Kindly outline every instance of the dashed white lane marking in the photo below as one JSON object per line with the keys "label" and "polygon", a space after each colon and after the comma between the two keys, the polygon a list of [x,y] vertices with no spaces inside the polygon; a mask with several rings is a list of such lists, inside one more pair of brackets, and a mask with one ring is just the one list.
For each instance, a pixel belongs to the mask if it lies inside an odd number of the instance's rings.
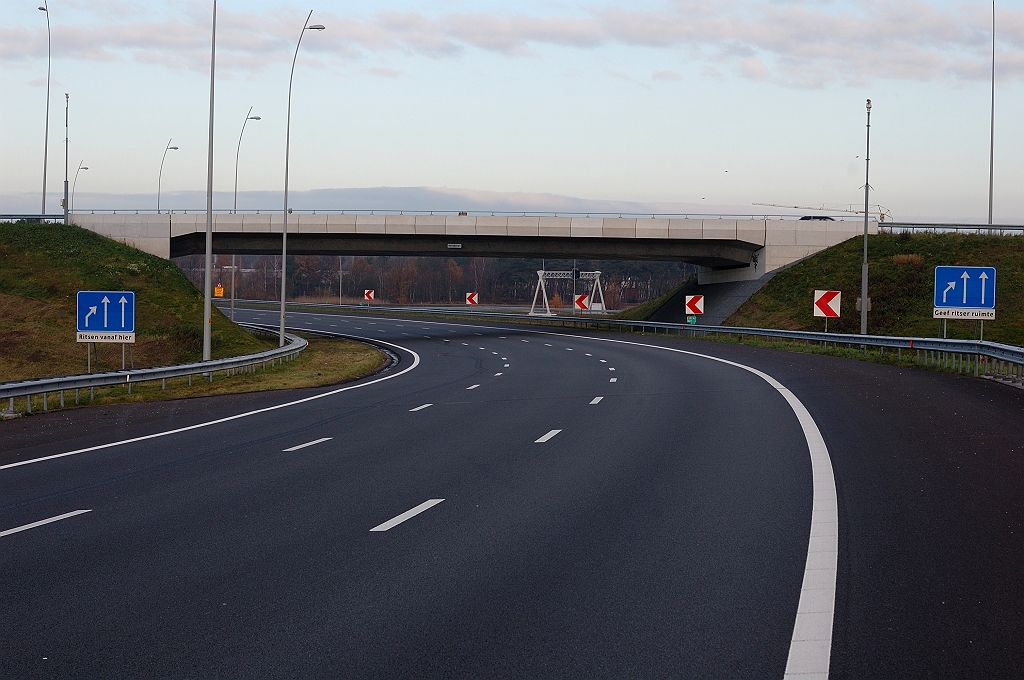
{"label": "dashed white lane marking", "polygon": [[558,434],[563,430],[559,429],[553,429],[547,433],[536,440],[535,439],[535,443],[544,443],[548,441]]}
{"label": "dashed white lane marking", "polygon": [[601,402],[603,398],[602,396],[598,396],[593,399],[589,402],[591,406],[599,403]]}
{"label": "dashed white lane marking", "polygon": [[492,351],[492,355],[496,355],[499,353]]}
{"label": "dashed white lane marking", "polygon": [[506,336],[499,336],[499,339],[506,339]]}
{"label": "dashed white lane marking", "polygon": [[586,353],[585,356],[592,356],[592,354],[588,353]]}
{"label": "dashed white lane marking", "polygon": [[504,363],[504,367],[510,367],[510,364],[506,363],[505,365]]}
{"label": "dashed white lane marking", "polygon": [[502,371],[497,373],[495,373],[494,376],[495,377],[503,375]]}
{"label": "dashed white lane marking", "polygon": [[0,537],[9,535],[72,517],[92,511],[89,509],[82,509],[49,518],[17,527],[11,529],[0,531]]}
{"label": "dashed white lane marking", "polygon": [[332,437],[326,437],[318,439],[282,450],[285,452],[291,452],[328,441],[332,439]]}
{"label": "dashed white lane marking", "polygon": [[551,347],[552,345],[548,343],[544,343],[545,346]]}
{"label": "dashed white lane marking", "polygon": [[443,342],[451,342],[447,339],[443,339]]}
{"label": "dashed white lane marking", "polygon": [[617,378],[615,377],[611,377],[613,378],[610,378],[609,382],[613,383],[617,382]]}
{"label": "dashed white lane marking", "polygon": [[521,339],[521,342],[527,343],[530,341],[523,339]]}
{"label": "dashed white lane marking", "polygon": [[500,358],[504,361],[507,361],[507,357],[502,357]]}
{"label": "dashed white lane marking", "polygon": [[414,412],[422,410],[427,408],[433,405],[432,403],[428,403],[408,410],[410,411],[408,412]]}
{"label": "dashed white lane marking", "polygon": [[607,363],[607,360],[601,359],[602,360],[598,360],[602,363]]}
{"label": "dashed white lane marking", "polygon": [[299,399],[196,424],[126,439],[12,463],[0,466],[2,470],[90,452],[134,443],[194,430],[298,405],[332,396],[340,393],[362,388],[396,378],[416,369],[420,363],[420,356],[415,352],[403,346],[385,341],[377,341],[381,343],[408,353],[414,358],[410,366],[396,373],[362,383],[342,387]]}
{"label": "dashed white lane marking", "polygon": [[614,371],[617,370],[613,367],[609,367],[608,370],[610,371]]}
{"label": "dashed white lane marking", "polygon": [[331,324],[328,326],[333,327],[337,327],[337,325],[335,324]]}
{"label": "dashed white lane marking", "polygon": [[472,390],[477,388],[481,385],[479,384],[475,384],[466,388],[466,390]]}
{"label": "dashed white lane marking", "polygon": [[460,343],[464,346],[469,346],[468,343]]}
{"label": "dashed white lane marking", "polygon": [[446,499],[430,499],[403,513],[371,529],[370,532],[383,532],[388,530],[427,510],[444,501]]}
{"label": "dashed white lane marking", "polygon": [[575,349],[573,348],[566,348],[567,351],[572,351]]}

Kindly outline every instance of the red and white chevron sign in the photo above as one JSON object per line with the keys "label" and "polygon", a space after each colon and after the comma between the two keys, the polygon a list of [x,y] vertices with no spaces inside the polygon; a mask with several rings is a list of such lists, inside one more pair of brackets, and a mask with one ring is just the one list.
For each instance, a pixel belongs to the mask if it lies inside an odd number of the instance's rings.
{"label": "red and white chevron sign", "polygon": [[575,297],[575,303],[576,307],[582,310],[588,310],[590,298],[589,294],[583,294]]}
{"label": "red and white chevron sign", "polygon": [[815,290],[814,294],[813,311],[815,317],[837,318],[840,317],[841,291],[821,290]]}
{"label": "red and white chevron sign", "polygon": [[696,315],[704,314],[704,295],[687,295],[685,301],[685,305],[687,314]]}
{"label": "red and white chevron sign", "polygon": [[374,290],[372,289],[366,289],[368,290],[364,290],[364,299],[367,301],[373,301],[374,299]]}
{"label": "red and white chevron sign", "polygon": [[470,293],[466,293],[466,304],[473,305],[478,305],[478,298],[477,300],[478,292],[472,292]]}

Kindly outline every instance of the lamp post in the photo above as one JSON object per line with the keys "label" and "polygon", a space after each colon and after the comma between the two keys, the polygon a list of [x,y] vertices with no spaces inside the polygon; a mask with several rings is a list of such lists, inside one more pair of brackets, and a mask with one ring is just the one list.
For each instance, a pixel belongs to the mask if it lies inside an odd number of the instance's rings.
{"label": "lamp post", "polygon": [[[236,151],[236,157],[234,181],[234,187],[233,214],[237,214],[237,197],[238,169],[240,150],[240,146],[246,125],[249,120],[261,120],[261,116],[251,116],[252,107],[251,105],[242,126]],[[230,317],[233,322],[235,318],[235,271],[236,261],[235,254],[231,255],[231,300]]]}
{"label": "lamp post", "polygon": [[870,145],[870,124],[871,102],[869,98],[866,103],[867,124],[866,131],[865,180],[865,196],[863,242],[863,253],[861,287],[861,316],[860,331],[861,335],[867,335],[868,301],[868,234],[869,212],[869,193],[870,189],[869,180]]}
{"label": "lamp post", "polygon": [[285,319],[286,309],[286,265],[287,243],[287,227],[289,210],[288,201],[289,169],[291,96],[295,65],[302,38],[307,30],[323,31],[326,27],[320,24],[310,25],[308,23],[313,11],[311,10],[308,15],[297,43],[290,74],[287,105],[286,132],[286,147],[285,164],[282,239],[281,284],[281,300],[279,338],[279,346],[284,346]]}
{"label": "lamp post", "polygon": [[83,165],[85,160],[82,160],[76,172],[73,182],[72,186],[71,199],[71,208],[73,213],[73,208],[75,189],[79,172],[83,170],[89,170],[89,168]]}
{"label": "lamp post", "polygon": [[990,116],[990,154],[988,212],[988,224],[993,225],[993,192],[994,170],[994,104],[995,82],[995,0],[992,1],[992,52],[991,75],[991,93]]}
{"label": "lamp post", "polygon": [[68,168],[69,120],[69,94],[65,93],[66,100],[65,119],[65,163],[64,196],[62,202],[64,217],[64,224],[67,225],[69,216],[69,193]]}
{"label": "lamp post", "polygon": [[49,118],[51,59],[51,42],[50,23],[47,4],[44,0],[44,5],[37,8],[46,14],[48,44],[47,57],[47,74],[46,105],[44,143],[44,166],[43,171],[42,194],[41,214],[46,215],[46,187],[48,155],[48,128]]}
{"label": "lamp post", "polygon": [[211,37],[210,101],[209,106],[208,165],[205,255],[204,316],[203,361],[211,360],[212,335],[212,218],[214,155],[214,119],[216,34],[217,4],[214,0]]}
{"label": "lamp post", "polygon": [[158,214],[160,214],[160,201],[162,178],[162,171],[168,150],[178,150],[178,146],[171,146],[172,137],[168,142],[162,157],[158,179],[158,185],[157,208]]}

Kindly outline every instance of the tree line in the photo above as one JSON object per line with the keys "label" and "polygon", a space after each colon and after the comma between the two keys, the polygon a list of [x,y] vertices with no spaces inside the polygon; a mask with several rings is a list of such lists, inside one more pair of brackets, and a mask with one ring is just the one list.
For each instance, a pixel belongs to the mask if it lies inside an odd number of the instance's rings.
{"label": "tree line", "polygon": [[[464,304],[466,293],[477,292],[480,304],[528,305],[532,301],[537,283],[537,270],[571,270],[574,266],[583,271],[600,270],[605,297],[609,309],[618,309],[658,297],[696,274],[695,266],[676,262],[567,260],[521,258],[349,256],[294,255],[288,257],[286,296],[290,300],[352,303],[362,301],[365,290],[372,289],[378,301],[400,304]],[[280,256],[240,255],[235,257],[235,297],[241,299],[280,299]],[[548,294],[553,306],[571,306],[574,289],[573,280],[547,281]],[[204,256],[194,255],[175,259],[176,263],[197,287],[203,287]],[[231,293],[231,255],[217,255],[214,261],[214,283],[221,282],[228,298]],[[589,292],[589,282],[577,281],[574,288],[577,293]]]}

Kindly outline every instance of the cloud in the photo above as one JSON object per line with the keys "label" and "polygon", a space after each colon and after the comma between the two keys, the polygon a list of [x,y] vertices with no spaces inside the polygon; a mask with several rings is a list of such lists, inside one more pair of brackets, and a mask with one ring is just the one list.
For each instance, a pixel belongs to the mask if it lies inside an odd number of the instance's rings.
{"label": "cloud", "polygon": [[669,70],[659,70],[652,73],[652,80],[659,81],[679,81],[683,78],[679,73]]}
{"label": "cloud", "polygon": [[[625,3],[574,15],[471,12],[428,13],[384,11],[369,15],[316,13],[314,19],[327,25],[329,30],[303,42],[303,53],[327,61],[356,62],[389,52],[435,59],[459,59],[476,49],[514,58],[533,57],[550,48],[589,50],[613,46],[669,51],[674,58],[704,64],[704,70],[795,87],[820,87],[830,83],[863,83],[875,79],[969,82],[988,78],[990,16],[985,6],[939,6],[915,0],[905,2],[870,0],[854,4],[840,0],[792,0],[786,1],[720,0],[713,3],[694,0],[675,0],[659,10],[635,10]],[[76,4],[89,20],[68,26],[54,17],[54,55],[63,58],[136,61],[180,69],[203,70],[208,62],[208,11],[205,4],[182,0],[146,14],[140,7],[110,0],[81,0]],[[221,12],[218,21],[218,61],[224,69],[253,73],[292,53],[301,15],[291,11],[274,10],[265,12]],[[1024,78],[1024,10],[999,9],[997,73],[1003,80]],[[0,27],[0,62],[11,64],[45,55],[45,28]],[[675,71],[656,71],[653,80],[671,80]]]}

